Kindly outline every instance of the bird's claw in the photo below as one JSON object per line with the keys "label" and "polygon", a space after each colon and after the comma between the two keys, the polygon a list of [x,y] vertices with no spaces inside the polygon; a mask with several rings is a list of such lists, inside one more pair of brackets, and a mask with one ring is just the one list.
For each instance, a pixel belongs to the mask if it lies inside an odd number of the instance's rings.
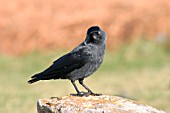
{"label": "bird's claw", "polygon": [[93,96],[101,96],[103,94],[92,93],[94,94],[90,94]]}
{"label": "bird's claw", "polygon": [[81,97],[86,96],[86,97],[91,95],[92,96],[101,96],[103,94],[99,94],[91,92],[80,92],[76,94],[69,94],[72,96],[77,96]]}
{"label": "bird's claw", "polygon": [[95,93],[91,92],[89,92],[89,95],[96,96],[101,96],[102,94]]}
{"label": "bird's claw", "polygon": [[87,96],[88,93],[86,92],[80,92],[76,94],[69,94],[72,96],[79,96],[80,97]]}

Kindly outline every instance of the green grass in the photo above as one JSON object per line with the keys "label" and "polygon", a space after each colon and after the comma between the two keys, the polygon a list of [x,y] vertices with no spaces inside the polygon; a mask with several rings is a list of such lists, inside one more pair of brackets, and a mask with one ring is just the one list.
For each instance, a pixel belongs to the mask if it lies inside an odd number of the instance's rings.
{"label": "green grass", "polygon": [[165,50],[166,49],[156,43],[145,40],[139,40],[133,43],[127,44],[126,44],[122,47],[115,53],[108,53],[106,54],[107,56],[104,66],[104,67],[106,70],[112,68],[112,70],[120,70],[118,71],[127,70],[131,70],[145,68],[150,68],[148,67],[155,68],[159,68],[167,64],[170,62],[170,58],[167,56],[170,56],[170,52]]}
{"label": "green grass", "polygon": [[[159,45],[153,42],[143,40],[128,44],[127,44],[122,47],[115,53],[107,52],[103,63],[101,68],[92,76],[86,79],[85,83],[95,92],[111,95],[117,95],[129,98],[141,102],[141,103],[150,105],[159,109],[163,109],[170,113],[169,104],[170,106],[170,56],[169,52]],[[58,51],[51,53],[43,53],[35,52],[22,56],[18,57],[0,56],[0,107],[1,105],[0,113],[21,113],[25,112],[30,113],[36,113],[36,103],[39,98],[44,98],[67,95],[71,93],[75,93],[74,89],[70,82],[67,80],[48,81],[40,82],[31,85],[27,84],[28,79],[34,74],[46,68],[56,59],[64,53]],[[79,85],[78,85],[81,90],[85,90]]]}

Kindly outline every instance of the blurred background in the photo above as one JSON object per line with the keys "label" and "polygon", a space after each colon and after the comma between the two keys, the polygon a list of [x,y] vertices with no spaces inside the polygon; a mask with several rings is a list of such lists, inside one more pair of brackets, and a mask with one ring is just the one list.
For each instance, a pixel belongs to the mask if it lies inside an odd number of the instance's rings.
{"label": "blurred background", "polygon": [[[75,92],[74,88],[68,80],[47,81],[41,82],[32,85],[26,84],[32,75],[43,70],[49,66],[53,61],[71,50],[85,39],[86,31],[90,26],[97,25],[101,27],[107,34],[107,52],[103,63],[100,69],[92,76],[86,79],[85,82],[94,92],[110,95],[116,95],[132,99],[144,104],[145,104],[170,112],[170,39],[170,2],[167,0],[139,0],[135,1],[129,0],[106,0],[92,0],[81,1],[77,0],[72,1],[42,0],[31,0],[27,1],[21,0],[13,0],[9,1],[5,0],[0,0],[0,112],[3,113],[24,113],[22,112],[32,113],[36,113],[36,101],[40,98],[45,98],[68,95]],[[78,85],[81,90],[85,90],[80,86]]]}

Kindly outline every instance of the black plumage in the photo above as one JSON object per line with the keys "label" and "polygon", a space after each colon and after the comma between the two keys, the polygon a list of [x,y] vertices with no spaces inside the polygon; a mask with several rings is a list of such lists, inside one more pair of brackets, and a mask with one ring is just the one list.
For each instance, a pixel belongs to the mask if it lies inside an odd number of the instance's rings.
{"label": "black plumage", "polygon": [[60,79],[67,79],[71,80],[72,83],[77,92],[77,96],[81,96],[85,95],[80,92],[75,84],[75,80],[79,80],[79,83],[88,91],[86,94],[94,94],[83,82],[84,78],[88,77],[89,76],[95,72],[101,64],[102,63],[105,52],[106,42],[106,33],[97,26],[93,26],[89,28],[87,32],[85,41],[75,48],[70,52],[53,62],[53,64],[48,68],[42,72],[34,75],[34,76],[30,77],[33,78],[27,82],[31,84],[40,80]]}

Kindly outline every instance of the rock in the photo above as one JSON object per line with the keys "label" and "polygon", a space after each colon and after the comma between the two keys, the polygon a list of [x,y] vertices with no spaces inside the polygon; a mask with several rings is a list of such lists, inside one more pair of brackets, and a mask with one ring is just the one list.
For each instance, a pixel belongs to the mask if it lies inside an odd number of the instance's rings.
{"label": "rock", "polygon": [[82,97],[70,96],[58,97],[49,99],[47,98],[43,99],[39,99],[37,103],[37,107],[38,113],[165,113],[164,111],[158,110],[152,107],[138,103],[138,102],[124,98],[115,96],[101,95],[103,96],[94,96]]}

